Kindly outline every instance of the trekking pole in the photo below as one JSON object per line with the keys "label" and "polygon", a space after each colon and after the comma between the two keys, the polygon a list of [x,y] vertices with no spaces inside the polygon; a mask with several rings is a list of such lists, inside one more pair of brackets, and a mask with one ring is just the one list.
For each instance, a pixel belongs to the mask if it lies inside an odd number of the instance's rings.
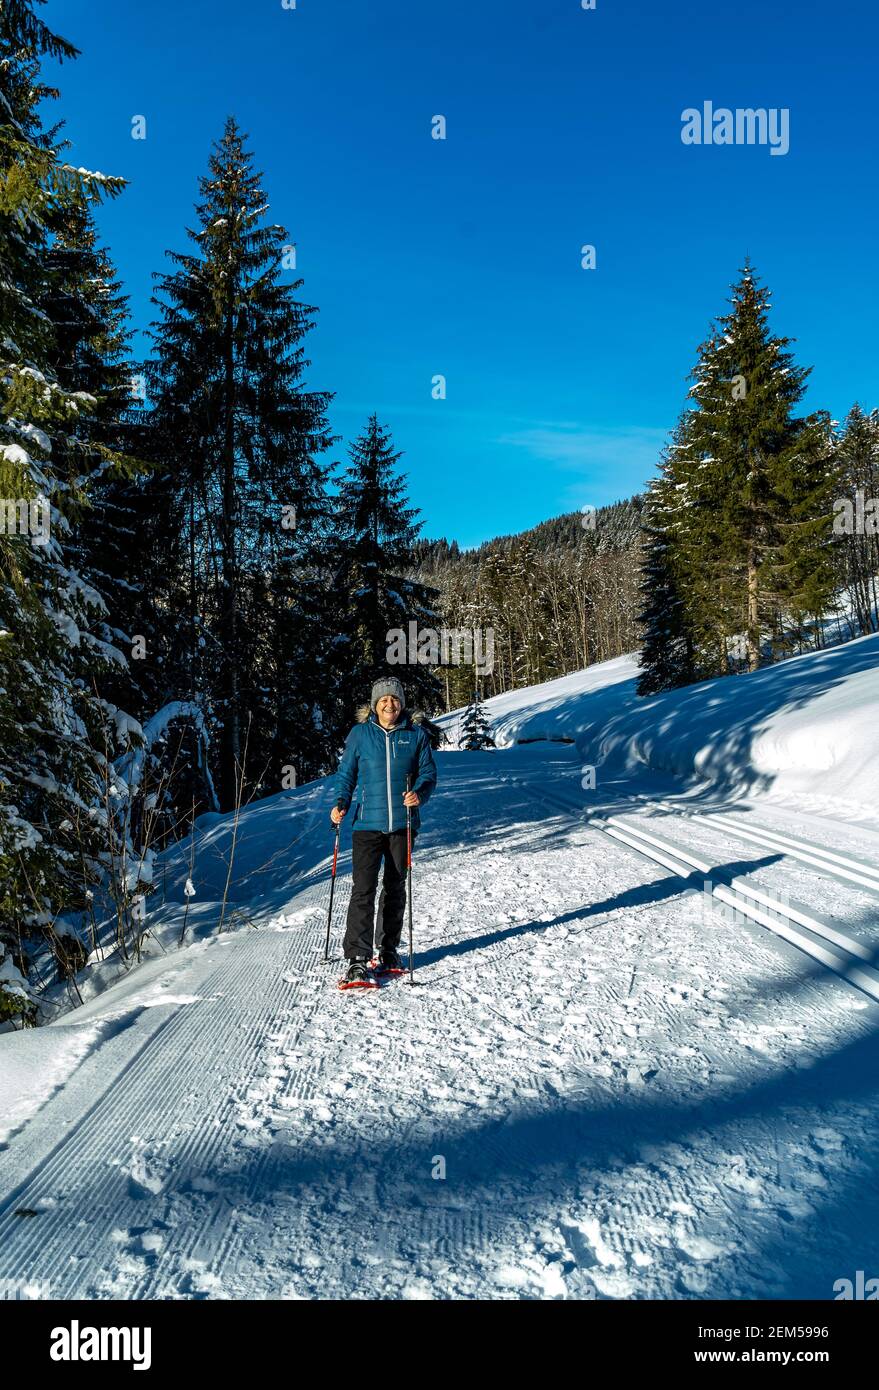
{"label": "trekking pole", "polygon": [[[411,808],[407,803],[407,893],[409,937],[409,966],[410,984],[414,984],[414,971],[413,962],[414,958],[411,871],[412,860],[411,845]],[[406,784],[407,794],[411,789],[411,774],[407,774]]]}
{"label": "trekking pole", "polygon": [[324,961],[329,961],[329,950],[331,922],[338,853],[340,840],[341,822],[340,820],[335,827],[335,839],[333,856],[331,884],[328,913]]}

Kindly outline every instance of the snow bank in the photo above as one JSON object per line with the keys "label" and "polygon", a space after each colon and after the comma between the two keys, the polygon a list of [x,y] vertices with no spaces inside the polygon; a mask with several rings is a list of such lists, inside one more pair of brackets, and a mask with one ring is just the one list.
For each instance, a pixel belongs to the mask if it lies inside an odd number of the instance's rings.
{"label": "snow bank", "polygon": [[[659,696],[639,699],[635,693],[638,671],[636,655],[628,655],[546,684],[488,699],[486,709],[499,747],[534,739],[573,739],[585,763],[633,772],[649,769],[715,787],[729,795],[771,795],[814,805],[816,801],[831,813],[879,819],[879,635],[870,635],[818,652],[804,654],[755,673],[705,682]],[[444,721],[453,731],[461,713],[456,712]]]}
{"label": "snow bank", "polygon": [[63,1085],[85,1055],[95,1044],[102,1028],[98,1022],[85,1026],[71,1025],[30,1029],[4,1035],[2,1040],[3,1064],[0,1068],[0,1145],[7,1143],[10,1137],[34,1115],[58,1087]]}
{"label": "snow bank", "polygon": [[[598,724],[616,714],[624,704],[634,702],[638,672],[636,655],[627,655],[557,679],[490,698],[485,701],[486,714],[491,723],[493,736],[499,749],[530,740],[563,740],[574,742],[583,731],[584,721]],[[435,721],[447,730],[454,744],[465,712],[463,708]]]}
{"label": "snow bank", "polygon": [[712,784],[730,793],[783,795],[796,800],[819,800],[832,812],[876,817],[879,780],[879,636],[871,635],[821,652],[809,653],[749,675],[717,680],[625,705],[602,729],[583,739],[580,747],[593,750],[599,762],[622,762],[628,769],[638,764]]}

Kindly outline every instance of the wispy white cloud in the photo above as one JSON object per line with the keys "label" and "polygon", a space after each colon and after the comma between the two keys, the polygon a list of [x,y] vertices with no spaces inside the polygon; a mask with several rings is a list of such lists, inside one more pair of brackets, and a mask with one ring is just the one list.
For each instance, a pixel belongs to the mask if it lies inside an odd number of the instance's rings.
{"label": "wispy white cloud", "polygon": [[[438,402],[429,400],[421,404],[394,402],[376,406],[375,402],[353,402],[348,400],[332,402],[330,409],[339,414],[354,414],[362,418],[377,410],[380,419],[385,415],[389,420],[398,415],[430,417],[432,424],[447,417],[470,421],[490,421],[493,426],[497,425],[500,412],[497,408],[472,409],[453,406],[447,401]],[[521,424],[536,432],[543,428],[576,430],[579,426],[576,421],[545,420],[533,417],[504,414],[504,421],[508,423]]]}
{"label": "wispy white cloud", "polygon": [[614,493],[615,480],[619,480],[620,496],[642,487],[655,473],[661,450],[668,438],[667,430],[645,427],[587,428],[565,424],[511,431],[499,437],[496,443],[523,449],[544,466],[551,463],[558,471],[577,474],[577,480],[563,490],[561,500],[577,507],[590,499],[584,497],[584,485],[604,497]]}

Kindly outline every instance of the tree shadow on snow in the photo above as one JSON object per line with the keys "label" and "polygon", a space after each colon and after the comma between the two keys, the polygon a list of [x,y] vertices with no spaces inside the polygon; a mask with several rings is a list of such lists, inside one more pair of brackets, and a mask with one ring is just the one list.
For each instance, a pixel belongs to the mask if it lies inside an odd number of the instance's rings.
{"label": "tree shadow on snow", "polygon": [[[467,937],[460,941],[446,943],[419,951],[416,943],[416,960],[418,965],[426,967],[448,957],[457,957],[519,937],[544,932],[558,926],[586,922],[595,917],[595,927],[603,924],[612,914],[629,911],[633,912],[668,901],[685,893],[698,893],[701,897],[703,876],[685,876],[670,874],[649,883],[637,885],[590,904],[567,911],[547,920],[535,920]],[[714,880],[721,882],[776,862],[780,856],[771,853],[756,860],[733,861],[713,869]]]}
{"label": "tree shadow on snow", "polygon": [[[726,677],[628,703],[620,713],[584,730],[578,737],[578,747],[584,751],[594,737],[605,752],[614,747],[621,748],[636,733],[639,756],[653,768],[674,774],[690,764],[694,729],[698,729],[701,750],[697,777],[712,784],[706,795],[763,794],[771,789],[775,774],[760,772],[751,765],[751,749],[776,715],[801,709],[858,673],[879,668],[879,636],[873,635],[848,644],[788,660],[742,677]],[[815,771],[816,790],[820,789],[820,771]]]}

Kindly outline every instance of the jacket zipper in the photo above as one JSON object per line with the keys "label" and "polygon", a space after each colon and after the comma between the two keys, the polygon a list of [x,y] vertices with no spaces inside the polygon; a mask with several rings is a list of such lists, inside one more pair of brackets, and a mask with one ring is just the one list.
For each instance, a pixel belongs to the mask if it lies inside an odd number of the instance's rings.
{"label": "jacket zipper", "polygon": [[391,792],[390,759],[390,736],[386,731],[386,767],[387,789],[388,813],[388,833],[392,833],[392,815]]}

